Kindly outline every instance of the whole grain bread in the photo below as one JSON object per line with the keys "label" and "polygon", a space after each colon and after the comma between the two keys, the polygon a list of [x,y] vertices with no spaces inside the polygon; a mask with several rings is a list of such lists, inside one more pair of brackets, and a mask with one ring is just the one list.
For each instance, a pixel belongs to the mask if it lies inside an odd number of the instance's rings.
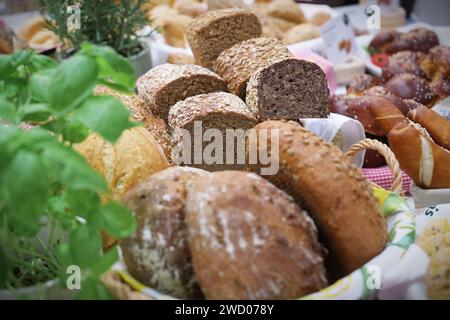
{"label": "whole grain bread", "polygon": [[[289,194],[308,211],[318,228],[321,240],[330,252],[328,265],[331,278],[340,278],[360,267],[378,254],[384,249],[387,238],[386,222],[378,210],[378,204],[372,194],[371,187],[362,174],[340,150],[293,121],[277,121],[271,120],[259,124],[254,128],[255,132],[252,136],[258,139],[261,131],[267,132],[260,137],[267,137],[267,148],[271,149],[271,136],[277,133],[279,144],[279,171],[274,175],[264,176],[270,181]],[[251,167],[259,172],[261,163]],[[255,145],[254,142],[248,145]]]}
{"label": "whole grain bread", "polygon": [[[177,163],[182,163],[201,168],[209,171],[213,171],[229,169],[241,169],[245,168],[245,158],[241,163],[237,163],[238,145],[239,141],[234,138],[235,144],[233,161],[227,161],[227,129],[242,129],[242,131],[253,127],[257,121],[254,115],[254,110],[250,110],[244,102],[238,96],[223,92],[212,93],[194,96],[179,102],[171,107],[168,118],[168,122],[172,132],[172,141],[174,144],[173,160],[178,159]],[[218,137],[214,136],[213,143],[219,145],[219,150],[214,150],[206,149],[210,143],[203,138],[204,134],[208,129],[215,129],[213,133],[219,135]],[[204,152],[209,155],[213,155],[214,161],[210,161],[204,158]],[[196,139],[200,139],[202,150],[198,150]],[[203,135],[198,138],[198,134]],[[245,143],[245,138],[241,142]]]}
{"label": "whole grain bread", "polygon": [[167,121],[167,116],[170,107],[179,101],[191,96],[218,91],[226,91],[226,84],[220,77],[213,72],[205,68],[196,65],[184,64],[164,64],[156,67],[147,72],[139,81],[137,87],[139,96],[145,100],[152,113],[161,118]]}
{"label": "whole grain bread", "polygon": [[271,38],[254,38],[237,44],[221,53],[214,64],[214,70],[226,81],[229,92],[237,95],[245,99],[247,83],[251,76],[258,70],[271,64],[272,62],[293,57],[285,45],[279,40]]}
{"label": "whole grain bread", "polygon": [[252,109],[258,110],[258,119],[262,121],[270,119],[286,119],[297,120],[300,118],[323,118],[328,116],[330,111],[330,96],[327,81],[324,73],[318,65],[308,61],[292,58],[275,62],[253,74],[249,81],[247,86],[246,103]]}
{"label": "whole grain bread", "polygon": [[136,214],[137,228],[133,235],[121,242],[124,260],[128,271],[138,281],[163,293],[179,298],[190,299],[201,298],[202,296],[193,271],[190,252],[188,245],[188,232],[185,219],[186,215],[185,208],[186,194],[190,184],[196,179],[208,175],[204,170],[186,167],[171,167],[153,175],[128,192],[125,198],[125,205]]}
{"label": "whole grain bread", "polygon": [[187,39],[194,55],[197,64],[212,69],[213,63],[220,53],[238,43],[248,39],[261,36],[262,28],[261,24],[257,16],[247,9],[231,8],[232,9],[212,10],[196,18],[189,26],[187,30]]}
{"label": "whole grain bread", "polygon": [[223,171],[214,173],[194,181],[188,191],[186,206],[189,241],[195,273],[206,299],[294,299],[319,290],[326,285],[325,269],[323,263],[323,249],[317,240],[317,231],[311,219],[287,194],[256,174],[239,171]]}

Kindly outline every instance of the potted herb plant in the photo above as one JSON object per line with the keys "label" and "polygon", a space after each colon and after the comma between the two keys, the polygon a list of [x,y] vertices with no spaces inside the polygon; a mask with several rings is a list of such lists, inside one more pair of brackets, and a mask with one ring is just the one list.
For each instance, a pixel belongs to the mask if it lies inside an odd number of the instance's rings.
{"label": "potted herb plant", "polygon": [[151,23],[147,13],[147,0],[79,0],[74,3],[64,0],[39,0],[40,7],[47,19],[48,28],[54,32],[66,45],[78,51],[82,43],[86,42],[109,46],[128,59],[135,68],[137,77],[151,68],[150,48],[138,35],[139,30]]}
{"label": "potted herb plant", "polygon": [[[125,92],[132,92],[135,81],[133,69],[126,59],[109,47],[83,44],[75,55],[58,64],[49,58],[25,50],[12,55],[0,55],[0,299],[17,297],[38,298],[62,298],[75,292],[78,298],[108,298],[109,294],[98,279],[118,258],[118,251],[114,248],[105,253],[102,249],[101,231],[105,231],[120,239],[132,233],[135,227],[134,216],[124,207],[116,202],[101,203],[100,194],[107,192],[106,183],[71,146],[84,140],[92,130],[111,142],[115,142],[124,130],[137,124],[130,122],[128,110],[114,97],[93,95],[94,86],[101,84]],[[54,293],[57,285],[65,290]]]}

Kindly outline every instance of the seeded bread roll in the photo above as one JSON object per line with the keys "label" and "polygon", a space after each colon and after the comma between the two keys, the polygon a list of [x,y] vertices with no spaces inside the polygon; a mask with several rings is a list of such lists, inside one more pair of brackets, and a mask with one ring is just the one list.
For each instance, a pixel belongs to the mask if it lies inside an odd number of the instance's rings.
{"label": "seeded bread roll", "polygon": [[188,232],[185,217],[185,208],[186,194],[190,184],[196,179],[208,175],[204,170],[186,167],[171,167],[153,175],[128,192],[125,198],[125,205],[134,212],[137,220],[137,229],[133,235],[120,243],[122,249],[125,263],[130,274],[140,282],[165,294],[172,295],[178,298],[191,299],[203,297],[194,275],[188,243]]}
{"label": "seeded bread roll", "polygon": [[183,65],[163,64],[152,69],[145,74],[137,86],[139,95],[146,101],[150,110],[156,115],[166,120],[170,107],[179,101],[191,96],[218,91],[226,91],[226,84],[220,77],[208,69],[195,65]]}
{"label": "seeded bread roll", "polygon": [[[328,263],[334,267],[329,269],[333,277],[341,277],[355,270],[374,257],[384,249],[387,238],[386,222],[378,211],[378,204],[372,194],[371,187],[362,174],[339,149],[294,122],[274,121],[267,121],[257,125],[254,129],[257,138],[261,131],[266,131],[268,137],[278,131],[280,170],[274,175],[268,175],[267,179],[289,194],[308,211],[318,228],[324,244],[330,252],[330,259]],[[267,137],[267,146],[269,151],[272,147],[270,143],[271,139]],[[258,164],[252,168],[260,171],[262,165]]]}
{"label": "seeded bread roll", "polygon": [[[178,158],[178,163],[182,163],[201,168],[209,171],[213,171],[229,169],[241,169],[245,168],[244,161],[240,164],[236,163],[238,148],[237,141],[234,154],[234,160],[230,163],[226,164],[227,160],[226,149],[226,129],[241,129],[245,130],[253,127],[257,121],[253,113],[241,99],[234,95],[222,92],[194,96],[179,102],[170,109],[168,120],[170,126],[172,130],[172,140],[175,147],[174,160]],[[214,129],[218,130],[219,137],[213,136],[213,145],[219,144],[222,149],[214,151],[206,148],[211,143],[202,140],[202,150],[197,150],[195,141],[197,136],[196,132],[196,128],[200,129],[198,133],[204,134],[207,129]],[[214,161],[210,161],[201,156],[205,154],[212,155],[214,152]],[[189,133],[188,140],[185,136],[184,133]],[[185,148],[190,148],[190,152]],[[202,159],[197,159],[199,155]]]}
{"label": "seeded bread roll", "polygon": [[136,95],[130,95],[130,96],[118,93],[104,86],[97,86],[95,89],[95,95],[107,95],[116,97],[127,107],[131,114],[131,119],[142,123],[148,130],[159,144],[161,147],[167,159],[171,162],[172,145],[170,135],[169,136],[165,121],[152,115],[148,109],[145,102],[141,98]]}
{"label": "seeded bread roll", "polygon": [[221,53],[214,64],[215,71],[226,81],[229,92],[237,95],[245,99],[247,83],[252,75],[261,68],[265,67],[278,60],[285,59],[293,57],[285,45],[281,41],[271,38],[255,38],[237,44]]}
{"label": "seeded bread roll", "polygon": [[189,231],[189,241],[195,273],[206,299],[294,299],[319,290],[326,285],[325,269],[323,263],[323,250],[317,239],[317,230],[308,215],[285,193],[255,174],[238,171],[222,171],[194,181],[188,192],[186,208]]}
{"label": "seeded bread roll", "polygon": [[206,13],[196,18],[189,26],[187,30],[187,38],[197,63],[205,67],[212,69],[213,63],[220,53],[238,43],[248,39],[261,36],[262,28],[260,21],[255,14],[245,9],[232,8],[230,9],[215,10]]}
{"label": "seeded bread roll", "polygon": [[247,86],[246,102],[249,107],[258,111],[258,119],[262,121],[270,119],[286,119],[297,120],[300,118],[323,118],[328,116],[330,111],[330,100],[329,91],[326,78],[324,73],[319,66],[311,62],[306,61],[293,58],[294,59],[287,59],[276,62],[256,72],[250,79]]}

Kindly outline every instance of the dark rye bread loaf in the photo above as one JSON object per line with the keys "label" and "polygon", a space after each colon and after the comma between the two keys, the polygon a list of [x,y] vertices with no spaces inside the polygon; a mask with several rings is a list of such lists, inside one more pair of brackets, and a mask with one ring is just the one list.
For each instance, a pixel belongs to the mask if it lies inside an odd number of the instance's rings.
{"label": "dark rye bread loaf", "polygon": [[247,83],[251,76],[260,69],[269,65],[273,62],[279,60],[293,57],[286,46],[279,40],[271,38],[254,38],[237,44],[221,53],[214,64],[214,70],[224,79],[227,84],[229,92],[237,95],[245,99]]}
{"label": "dark rye bread loaf", "polygon": [[[351,272],[360,267],[378,254],[384,249],[387,238],[386,222],[378,210],[378,204],[372,194],[371,187],[362,174],[338,148],[322,139],[293,121],[267,121],[259,124],[254,128],[256,135],[251,135],[257,138],[262,130],[266,132],[262,137],[267,137],[267,148],[271,150],[271,135],[278,131],[279,139],[279,171],[274,175],[264,176],[270,181],[289,194],[306,209],[319,229],[320,238],[329,251],[329,271],[332,278],[339,278]],[[257,164],[252,168],[259,172],[261,166]]]}
{"label": "dark rye bread loaf", "polygon": [[206,299],[295,299],[317,291],[326,286],[326,280],[322,247],[317,240],[317,230],[310,218],[288,195],[257,175],[240,171],[224,171],[211,174],[194,182],[188,190],[186,209],[189,232],[189,241],[195,273]]}
{"label": "dark rye bread loaf", "polygon": [[246,103],[250,108],[258,110],[258,119],[262,121],[270,119],[284,119],[297,120],[300,118],[323,118],[328,116],[330,112],[330,96],[326,78],[324,73],[318,65],[307,61],[293,58],[283,60],[273,63],[253,74],[248,83],[247,88]]}
{"label": "dark rye bread loaf", "polygon": [[[194,96],[179,102],[171,107],[168,118],[169,125],[172,130],[172,139],[175,151],[173,155],[174,160],[181,157],[186,158],[188,162],[184,160],[180,162],[210,171],[230,169],[241,169],[245,168],[244,163],[240,164],[236,163],[237,156],[236,155],[238,149],[237,145],[238,141],[235,140],[234,160],[233,163],[227,163],[226,146],[226,129],[241,129],[245,130],[253,127],[257,121],[254,114],[240,98],[229,93],[221,92],[207,94]],[[207,138],[202,139],[204,132],[208,129],[218,129],[220,136],[216,142],[216,137],[210,138],[214,141],[209,142],[203,141],[202,150],[198,150],[195,145],[195,125],[201,128],[202,140],[207,140]],[[207,147],[211,142],[220,143],[221,150],[214,152],[216,163],[209,163],[209,160],[202,157],[205,153],[212,154],[208,151]],[[185,141],[184,135],[187,131],[189,133],[190,141]],[[189,157],[185,148],[190,146],[191,153]],[[244,145],[246,139],[241,139]]]}
{"label": "dark rye bread loaf", "polygon": [[152,69],[143,76],[138,83],[137,87],[139,96],[145,100],[153,114],[167,121],[167,115],[171,106],[177,102],[191,96],[213,92],[222,91],[226,91],[226,84],[220,77],[213,72],[200,66],[189,64],[163,64]]}
{"label": "dark rye bread loaf", "polygon": [[261,24],[257,16],[247,9],[231,8],[232,9],[212,10],[198,17],[189,25],[186,33],[188,41],[194,55],[197,64],[212,69],[213,63],[222,51],[231,47],[237,43],[253,38],[261,36],[262,30]]}
{"label": "dark rye bread loaf", "polygon": [[125,198],[125,205],[136,214],[137,228],[134,234],[121,243],[125,263],[130,274],[140,282],[165,294],[172,295],[178,298],[185,298],[189,299],[203,297],[196,281],[192,266],[190,253],[187,240],[188,232],[185,220],[185,205],[187,189],[193,180],[208,175],[204,170],[186,167],[171,167],[153,175],[141,183],[128,193]]}

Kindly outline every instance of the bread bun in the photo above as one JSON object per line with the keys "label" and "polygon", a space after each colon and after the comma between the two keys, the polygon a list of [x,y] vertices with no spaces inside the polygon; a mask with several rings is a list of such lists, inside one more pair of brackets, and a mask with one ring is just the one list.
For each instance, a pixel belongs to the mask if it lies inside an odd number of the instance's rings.
{"label": "bread bun", "polygon": [[304,23],[296,26],[287,31],[282,40],[285,44],[292,44],[320,37],[320,31],[319,29],[316,25],[308,23]]}
{"label": "bread bun", "polygon": [[393,77],[382,86],[392,94],[397,96],[403,99],[411,99],[422,104],[427,105],[432,105],[436,98],[435,93],[431,89],[427,81],[423,78],[411,74],[405,73],[401,73],[403,74],[398,74]]}
{"label": "bread bun", "polygon": [[185,207],[186,195],[190,185],[194,180],[208,175],[206,171],[187,167],[172,167],[156,173],[143,181],[126,194],[124,202],[127,207],[135,213],[137,224],[137,229],[133,235],[120,243],[123,251],[124,261],[130,274],[140,282],[161,292],[178,298],[187,299],[201,298],[202,296],[193,271],[188,243],[188,231],[185,219],[186,215]]}
{"label": "bread bun", "polygon": [[329,13],[320,11],[318,12],[316,12],[309,20],[309,22],[317,26],[320,26],[324,24],[332,18],[332,17]]}
{"label": "bread bun", "polygon": [[271,16],[278,18],[298,24],[305,23],[306,19],[303,12],[300,8],[298,4],[290,0],[275,0],[267,5],[266,13]]}
{"label": "bread bun", "polygon": [[189,231],[189,241],[195,273],[206,299],[294,299],[319,290],[326,285],[325,270],[323,263],[323,250],[317,239],[317,231],[312,221],[287,194],[256,174],[239,171],[224,171],[214,173],[195,181],[189,189],[186,208]]}
{"label": "bread bun", "polygon": [[[280,168],[276,174],[266,176],[268,180],[289,194],[308,211],[318,228],[324,244],[330,252],[330,258],[329,263],[334,267],[330,270],[334,276],[341,277],[348,274],[358,268],[381,252],[384,248],[387,240],[386,222],[379,212],[378,204],[373,196],[370,185],[361,173],[341,151],[331,144],[326,142],[308,130],[293,122],[275,121],[266,121],[255,126],[253,137],[259,138],[259,131],[266,131],[267,141],[267,150],[271,149],[271,135],[278,132],[279,139],[279,158]],[[257,164],[252,168],[259,171],[263,165]]]}
{"label": "bread bun", "polygon": [[427,56],[423,52],[407,51],[401,51],[389,56],[387,65],[382,68],[382,78],[386,81],[392,78],[394,75],[402,73],[407,73],[415,75],[421,77],[425,78],[426,76],[425,72],[422,70],[421,65],[422,60]]}

